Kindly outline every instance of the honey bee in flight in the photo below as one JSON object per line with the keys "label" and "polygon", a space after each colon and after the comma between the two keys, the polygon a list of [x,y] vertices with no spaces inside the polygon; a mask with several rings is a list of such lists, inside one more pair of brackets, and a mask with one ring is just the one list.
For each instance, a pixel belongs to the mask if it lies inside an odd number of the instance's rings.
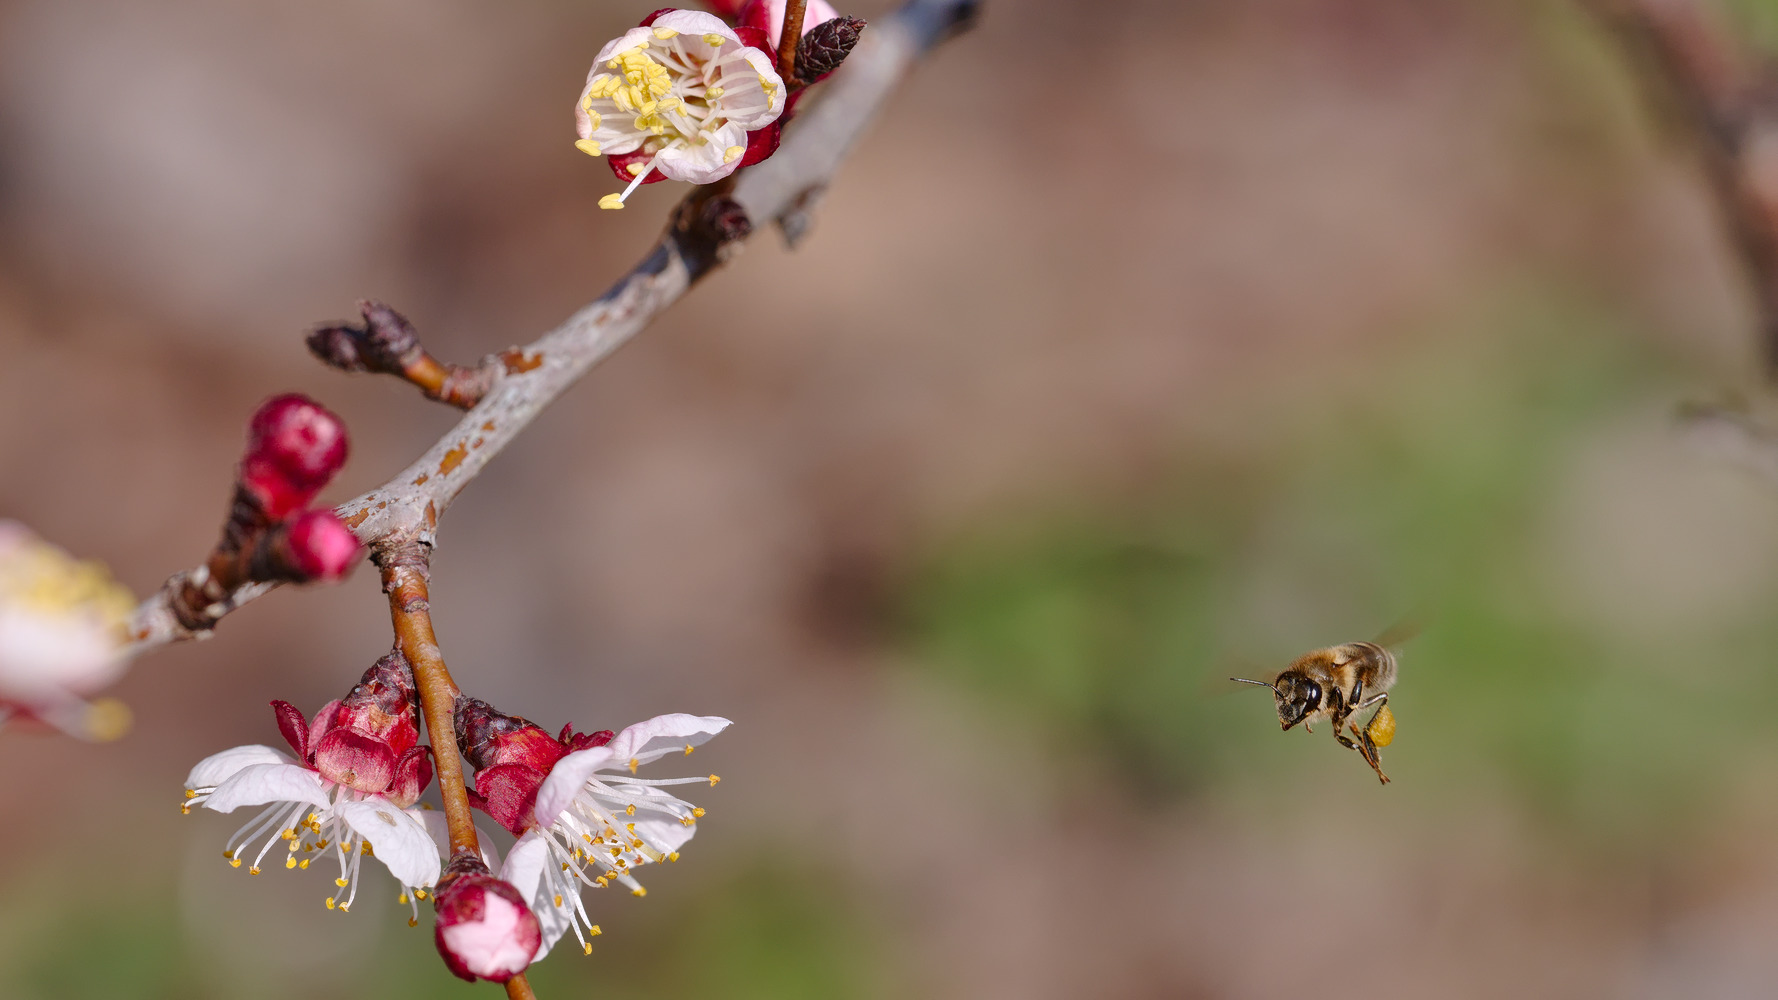
{"label": "honey bee in flight", "polygon": [[[1361,641],[1315,650],[1296,659],[1272,682],[1241,678],[1229,678],[1237,682],[1271,688],[1282,729],[1287,731],[1300,723],[1311,733],[1315,723],[1330,720],[1336,740],[1342,745],[1359,753],[1385,785],[1391,779],[1381,770],[1378,749],[1392,742],[1396,724],[1388,705],[1388,691],[1397,679],[1398,670],[1395,655],[1378,643]],[[1351,716],[1374,705],[1379,707],[1362,729],[1354,722],[1349,728],[1357,743],[1341,732]]]}

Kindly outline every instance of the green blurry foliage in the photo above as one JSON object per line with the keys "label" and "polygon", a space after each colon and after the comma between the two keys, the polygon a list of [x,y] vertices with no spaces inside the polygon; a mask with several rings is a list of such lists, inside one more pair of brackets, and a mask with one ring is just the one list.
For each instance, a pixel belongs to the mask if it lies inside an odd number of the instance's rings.
{"label": "green blurry foliage", "polygon": [[1549,513],[1578,461],[1603,430],[1638,419],[1657,427],[1684,390],[1660,373],[1676,367],[1608,316],[1559,303],[1528,301],[1492,313],[1472,335],[1444,336],[1374,371],[1358,367],[1300,394],[1267,442],[1214,466],[1189,454],[1162,495],[970,529],[936,547],[912,574],[902,610],[907,648],[934,672],[1049,735],[1048,745],[1096,757],[1156,804],[1210,791],[1259,793],[1305,781],[1375,792],[1368,769],[1324,732],[1280,734],[1268,695],[1226,682],[1231,674],[1267,678],[1309,648],[1372,637],[1403,617],[1419,620],[1423,634],[1402,647],[1402,677],[1391,698],[1402,728],[1384,758],[1393,796],[1426,804],[1499,787],[1521,798],[1532,811],[1589,839],[1657,841],[1738,776],[1744,757],[1770,754],[1774,622],[1756,610],[1726,629],[1680,630],[1653,643],[1629,639],[1573,613],[1551,583]]}

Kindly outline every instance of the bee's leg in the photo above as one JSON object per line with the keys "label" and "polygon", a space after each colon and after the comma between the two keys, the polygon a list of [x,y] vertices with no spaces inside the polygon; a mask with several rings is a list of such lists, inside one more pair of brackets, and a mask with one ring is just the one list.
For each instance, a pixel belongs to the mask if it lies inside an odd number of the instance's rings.
{"label": "bee's leg", "polygon": [[1355,712],[1373,704],[1380,705],[1362,730],[1355,723],[1350,726],[1352,733],[1362,741],[1362,746],[1355,746],[1377,774],[1381,783],[1387,784],[1390,779],[1381,771],[1379,750],[1370,734],[1370,724],[1382,710],[1387,703],[1387,692],[1383,692],[1355,706]]}

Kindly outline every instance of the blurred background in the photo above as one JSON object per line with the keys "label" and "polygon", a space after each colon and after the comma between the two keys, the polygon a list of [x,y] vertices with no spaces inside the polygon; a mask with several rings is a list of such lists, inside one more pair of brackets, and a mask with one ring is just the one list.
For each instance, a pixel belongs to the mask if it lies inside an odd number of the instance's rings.
{"label": "blurred background", "polygon": [[[434,608],[446,656],[465,689],[549,727],[614,728],[669,710],[737,720],[697,758],[724,776],[684,862],[653,874],[647,899],[588,893],[603,934],[589,958],[564,947],[532,971],[541,998],[861,998],[1668,997],[1760,996],[1778,974],[1778,725],[1778,493],[1686,445],[1671,421],[1676,403],[1757,385],[1752,307],[1693,155],[1607,31],[1564,0],[990,0],[979,28],[921,68],[840,175],[799,253],[769,232],[556,405],[450,511],[435,564]],[[621,214],[595,208],[615,179],[573,148],[569,110],[594,52],[648,7],[609,2],[420,0],[0,0],[0,512],[113,569],[140,594],[204,556],[218,532],[247,415],[275,391],[306,391],[345,416],[356,437],[335,502],[382,482],[456,419],[394,381],[332,374],[305,356],[301,334],[375,296],[406,312],[438,355],[463,362],[534,337],[604,290],[651,243],[678,185],[646,187]],[[278,869],[253,879],[218,856],[235,818],[177,812],[185,771],[215,749],[277,739],[268,699],[314,708],[343,693],[391,642],[374,572],[338,587],[281,592],[228,618],[211,642],[153,653],[117,689],[138,720],[124,742],[95,747],[17,728],[0,734],[0,996],[23,999],[498,996],[450,979],[389,890],[345,915],[325,910],[326,876]],[[1324,734],[1279,733],[1268,697],[1221,679],[1277,670],[1306,649],[1374,636],[1407,617],[1423,624],[1402,655],[1388,788]],[[1745,0],[1732,11],[1748,36],[1778,40],[1778,2]]]}

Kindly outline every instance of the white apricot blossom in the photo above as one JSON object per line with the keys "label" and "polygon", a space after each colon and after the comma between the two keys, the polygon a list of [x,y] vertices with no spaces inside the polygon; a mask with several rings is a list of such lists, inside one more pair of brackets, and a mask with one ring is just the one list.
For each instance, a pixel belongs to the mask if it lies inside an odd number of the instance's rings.
{"label": "white apricot blossom", "polygon": [[600,208],[615,209],[655,170],[675,180],[704,185],[733,173],[746,153],[749,132],[769,125],[783,113],[786,95],[783,82],[766,53],[743,43],[733,28],[711,13],[673,9],[607,43],[597,57],[576,107],[577,147],[592,156],[645,152],[651,157],[631,167],[634,176],[625,190],[601,198]]}
{"label": "white apricot blossom", "polygon": [[0,520],[0,722],[15,715],[29,715],[82,738],[113,739],[129,727],[129,712],[119,701],[104,699],[90,703],[85,699],[121,676],[128,663],[128,620],[136,602],[128,590],[114,581],[102,563],[81,561],[43,541],[18,521]]}
{"label": "white apricot blossom", "polygon": [[544,938],[535,959],[541,959],[567,930],[573,929],[585,952],[591,953],[589,938],[602,932],[590,919],[580,894],[584,887],[603,888],[616,881],[638,897],[647,894],[633,873],[649,863],[678,860],[680,848],[691,839],[705,810],[662,790],[667,786],[721,781],[717,774],[676,778],[637,778],[638,768],[670,754],[686,755],[730,725],[729,719],[669,713],[625,728],[606,744],[568,754],[554,764],[537,793],[534,826],[509,851],[500,877],[520,890],[539,919]]}
{"label": "white apricot blossom", "polygon": [[280,840],[286,844],[282,867],[307,869],[314,858],[333,854],[341,870],[334,882],[339,891],[326,899],[327,909],[349,910],[356,897],[364,857],[373,857],[384,865],[401,886],[400,901],[414,909],[410,925],[417,922],[417,904],[436,883],[441,871],[440,849],[429,831],[424,810],[399,807],[382,794],[368,794],[331,781],[276,749],[261,745],[246,745],[219,752],[199,762],[186,778],[184,812],[197,805],[224,814],[243,807],[265,807],[228,839],[223,854],[229,864],[239,869],[252,842],[266,838],[247,869],[257,875],[266,856]]}

